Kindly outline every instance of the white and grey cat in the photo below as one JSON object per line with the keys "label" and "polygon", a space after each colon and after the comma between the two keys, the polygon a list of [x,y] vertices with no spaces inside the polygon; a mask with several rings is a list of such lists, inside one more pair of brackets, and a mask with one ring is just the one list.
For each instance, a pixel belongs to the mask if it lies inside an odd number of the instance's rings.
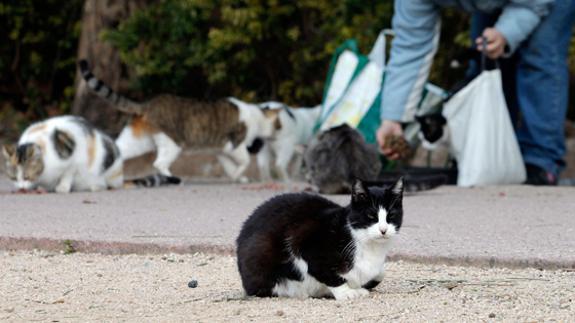
{"label": "white and grey cat", "polygon": [[279,124],[276,131],[269,139],[265,140],[261,149],[257,154],[257,161],[261,179],[266,181],[271,179],[271,174],[270,169],[273,161],[281,181],[289,181],[290,177],[288,171],[288,167],[295,154],[303,155],[304,148],[310,141],[314,133],[314,128],[319,117],[321,106],[317,106],[312,108],[293,108],[279,102],[272,101],[259,104],[262,109],[279,109]]}
{"label": "white and grey cat", "polygon": [[270,111],[266,113],[253,104],[249,104],[233,98],[224,99],[213,102],[205,102],[166,94],[157,96],[146,102],[137,103],[115,93],[92,74],[86,61],[81,61],[79,66],[88,87],[98,95],[110,101],[118,110],[133,115],[132,121],[124,128],[116,142],[125,160],[156,150],[157,156],[153,166],[162,174],[171,176],[170,167],[184,148],[197,149],[217,149],[218,159],[228,176],[235,180],[248,181],[243,175],[250,162],[250,157],[247,148],[257,138],[268,138],[274,133],[278,111]]}
{"label": "white and grey cat", "polygon": [[118,150],[112,139],[105,134],[91,126],[85,119],[74,116],[58,116],[33,124],[27,128],[21,136],[17,145],[7,145],[3,147],[3,153],[6,160],[6,172],[17,188],[27,190],[41,187],[49,191],[64,192],[89,190],[94,191],[121,187],[123,183],[123,163]]}
{"label": "white and grey cat", "polygon": [[318,195],[303,193],[286,194],[277,196],[260,205],[245,222],[237,239],[237,262],[244,289],[247,295],[263,297],[278,296],[303,298],[332,296],[338,300],[350,299],[368,295],[368,291],[378,285],[383,278],[386,255],[402,225],[403,217],[402,199],[403,195],[403,181],[400,179],[388,188],[374,187],[367,187],[359,180],[354,183],[352,190],[351,203],[343,207]]}

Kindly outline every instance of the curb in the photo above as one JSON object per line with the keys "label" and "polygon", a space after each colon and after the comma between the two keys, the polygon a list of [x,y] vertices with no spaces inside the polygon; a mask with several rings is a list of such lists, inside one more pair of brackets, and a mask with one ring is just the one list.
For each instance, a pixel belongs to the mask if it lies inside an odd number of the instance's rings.
{"label": "curb", "polygon": [[[173,253],[182,254],[205,253],[235,256],[235,247],[231,246],[211,244],[173,245],[157,243],[141,243],[106,241],[74,240],[65,239],[31,238],[0,237],[0,250],[12,251],[19,250],[41,250],[66,253],[80,252],[85,253],[97,253],[107,255],[138,254],[160,254]],[[398,253],[393,253],[388,256],[389,261],[404,261],[424,264],[489,268],[505,268],[516,269],[533,268],[543,270],[575,270],[575,262],[563,261],[551,261],[537,258],[527,259],[521,259],[489,257],[423,256]]]}

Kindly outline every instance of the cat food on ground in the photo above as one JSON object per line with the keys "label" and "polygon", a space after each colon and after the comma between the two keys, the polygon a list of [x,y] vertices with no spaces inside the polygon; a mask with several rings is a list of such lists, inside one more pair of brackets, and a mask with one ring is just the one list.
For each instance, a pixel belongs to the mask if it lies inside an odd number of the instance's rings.
{"label": "cat food on ground", "polygon": [[32,189],[28,190],[28,189],[21,188],[15,191],[12,191],[13,194],[43,194],[47,193],[47,191],[41,188]]}

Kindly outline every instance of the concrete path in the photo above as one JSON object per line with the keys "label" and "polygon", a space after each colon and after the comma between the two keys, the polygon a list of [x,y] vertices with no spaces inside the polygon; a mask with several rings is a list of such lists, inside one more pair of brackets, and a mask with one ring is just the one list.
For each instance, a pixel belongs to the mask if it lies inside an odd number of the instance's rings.
{"label": "concrete path", "polygon": [[[282,192],[304,189],[305,184],[279,185],[188,184],[183,186],[155,189],[142,189],[88,193],[27,195],[10,194],[6,180],[0,180],[0,249],[28,249],[35,248],[61,250],[71,247],[81,251],[95,251],[104,253],[181,252],[205,251],[232,253],[235,239],[242,223],[255,207],[269,197]],[[404,202],[404,226],[392,257],[423,262],[488,266],[552,268],[575,268],[575,188],[542,188],[515,186],[466,189],[448,187],[406,196]],[[343,204],[348,202],[349,196],[330,196],[334,200]]]}

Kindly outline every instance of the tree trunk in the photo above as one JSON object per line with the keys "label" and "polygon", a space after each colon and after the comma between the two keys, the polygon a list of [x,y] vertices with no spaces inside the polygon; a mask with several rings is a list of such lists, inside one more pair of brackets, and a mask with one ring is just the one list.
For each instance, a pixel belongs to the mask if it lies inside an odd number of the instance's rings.
{"label": "tree trunk", "polygon": [[[118,50],[100,38],[100,34],[104,29],[116,27],[123,20],[127,18],[135,11],[148,5],[153,0],[85,0],[81,33],[78,52],[78,59],[87,59],[94,74],[113,89],[121,93],[128,89],[130,74],[129,69],[121,63]],[[127,117],[123,114],[118,112],[110,103],[92,93],[86,86],[78,70],[76,77],[75,96],[71,113],[83,116],[99,128],[114,136],[118,134]]]}

